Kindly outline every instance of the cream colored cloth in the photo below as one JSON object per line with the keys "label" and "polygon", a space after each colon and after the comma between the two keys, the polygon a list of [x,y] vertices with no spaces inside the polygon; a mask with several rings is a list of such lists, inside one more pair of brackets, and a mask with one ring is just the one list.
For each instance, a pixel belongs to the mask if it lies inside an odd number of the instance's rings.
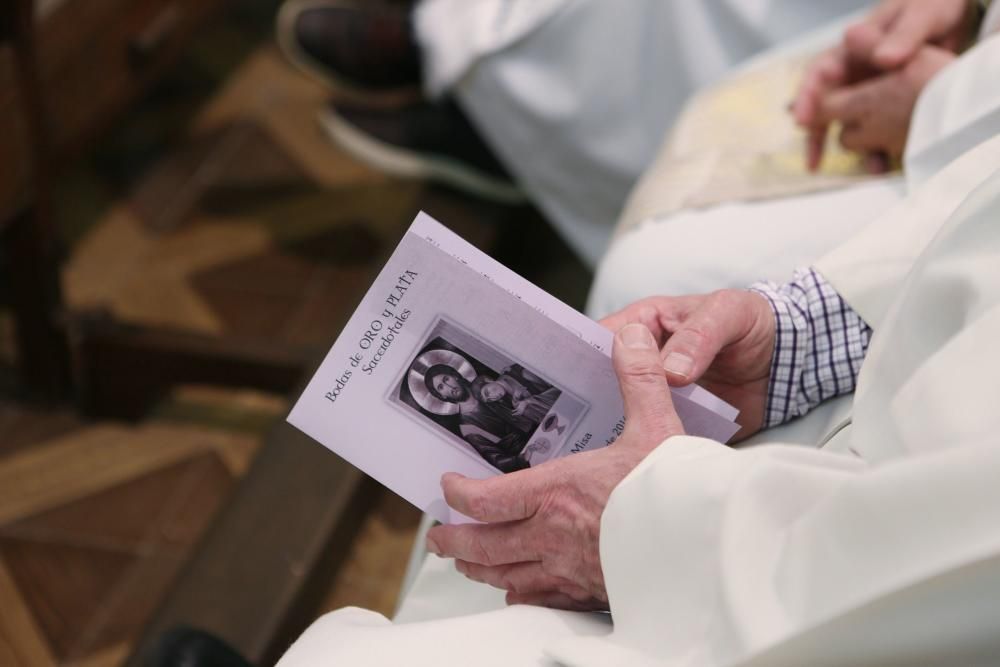
{"label": "cream colored cloth", "polygon": [[741,71],[692,98],[671,130],[655,161],[645,173],[630,195],[615,231],[618,238],[649,218],[663,219],[678,212],[728,203],[769,200],[846,187],[875,177],[866,172],[859,157],[842,149],[835,139],[835,133],[830,133],[820,171],[813,173],[807,170],[803,155],[805,135],[791,120],[787,106],[794,98],[804,70],[815,54],[810,53],[772,59]]}

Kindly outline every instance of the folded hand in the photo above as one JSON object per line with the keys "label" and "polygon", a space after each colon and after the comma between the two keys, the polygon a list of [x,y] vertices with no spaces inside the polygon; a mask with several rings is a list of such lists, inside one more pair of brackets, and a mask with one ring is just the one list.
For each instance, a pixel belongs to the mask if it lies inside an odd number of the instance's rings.
{"label": "folded hand", "polygon": [[794,120],[808,132],[806,155],[807,167],[817,169],[822,159],[823,147],[829,126],[835,120],[843,125],[840,141],[843,147],[866,154],[870,171],[885,171],[889,159],[902,156],[916,99],[929,81],[971,39],[973,20],[972,3],[962,0],[885,0],[867,18],[847,29],[842,43],[818,57],[806,72],[792,107]]}

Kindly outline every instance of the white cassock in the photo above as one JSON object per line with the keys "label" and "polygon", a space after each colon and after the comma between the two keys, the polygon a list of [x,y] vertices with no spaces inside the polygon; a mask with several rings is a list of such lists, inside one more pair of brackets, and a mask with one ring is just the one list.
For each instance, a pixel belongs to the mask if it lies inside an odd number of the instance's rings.
{"label": "white cassock", "polygon": [[281,667],[324,665],[661,665],[746,667],[796,665],[991,665],[1000,653],[1000,351],[1000,136],[979,144],[943,169],[853,238],[815,265],[876,330],[853,402],[852,421],[835,426],[815,447],[781,444],[771,431],[758,446],[734,450],[711,441],[684,436],[668,439],[617,487],[602,519],[601,557],[615,625],[605,616],[518,606],[441,619],[440,609],[413,609],[395,624],[372,612],[351,608],[325,615],[310,627],[279,663]]}
{"label": "white cassock", "polygon": [[655,155],[660,141],[691,93],[716,80],[750,56],[873,3],[869,0],[825,0],[819,3],[790,0],[422,0],[416,13],[416,32],[424,54],[427,91],[435,96],[446,90],[454,94],[513,175],[576,252],[592,266],[600,259],[629,191]]}
{"label": "white cassock", "polygon": [[[1000,36],[994,34],[1000,24],[1000,4],[994,3],[983,26],[982,41],[936,77],[919,98],[904,158],[904,177],[890,177],[844,188],[772,200],[733,202],[657,216],[657,206],[674,196],[658,183],[655,165],[633,194],[626,216],[639,214],[645,222],[615,240],[598,268],[588,305],[588,314],[596,319],[649,295],[701,293],[728,287],[740,288],[760,279],[784,281],[794,268],[806,266],[859,231],[954,158],[985,139],[1000,132],[1000,84]],[[792,51],[807,52],[821,49],[829,34],[818,33],[807,37]],[[765,67],[786,57],[790,49],[784,48],[775,54],[763,54],[746,68]],[[673,159],[664,148],[657,163]]]}
{"label": "white cassock", "polygon": [[617,487],[602,519],[601,557],[615,624],[602,615],[559,612],[520,606],[473,615],[394,624],[372,612],[348,608],[317,620],[283,658],[281,666],[358,664],[459,665],[562,664],[575,665],[978,665],[996,664],[1000,644],[1000,378],[1000,136],[967,153],[851,241],[816,265],[876,330],[859,382],[851,423],[834,430],[818,448],[768,443],[738,451],[708,440],[684,436],[668,439]]}

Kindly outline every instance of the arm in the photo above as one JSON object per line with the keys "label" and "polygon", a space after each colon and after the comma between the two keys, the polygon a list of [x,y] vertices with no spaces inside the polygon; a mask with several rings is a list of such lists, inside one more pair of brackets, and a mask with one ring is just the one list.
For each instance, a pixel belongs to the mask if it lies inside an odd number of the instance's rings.
{"label": "arm", "polygon": [[[961,650],[980,651],[997,651],[995,615],[988,612],[1000,593],[1000,560],[995,531],[1000,450],[988,440],[874,467],[852,456],[797,446],[765,445],[738,451],[698,438],[678,437],[665,442],[612,495],[601,522],[601,560],[618,630],[630,621],[633,626],[621,635],[644,647],[655,647],[653,659],[686,654],[695,664],[784,665],[839,664],[990,664],[989,660],[961,659]],[[762,651],[760,660],[743,662]]]}

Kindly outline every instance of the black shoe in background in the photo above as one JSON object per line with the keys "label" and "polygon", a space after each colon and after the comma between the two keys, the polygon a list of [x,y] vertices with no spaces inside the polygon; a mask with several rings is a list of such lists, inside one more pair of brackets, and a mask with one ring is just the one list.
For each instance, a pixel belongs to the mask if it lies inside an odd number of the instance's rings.
{"label": "black shoe in background", "polygon": [[448,97],[439,102],[420,101],[397,108],[387,109],[333,102],[320,117],[321,124],[331,140],[360,161],[394,176],[423,179],[439,182],[480,197],[505,204],[522,203],[525,199],[523,193],[456,103]]}
{"label": "black shoe in background", "polygon": [[277,19],[277,40],[286,57],[300,69],[337,89],[358,95],[367,95],[410,91],[417,95],[422,81],[421,54],[414,35],[409,5],[389,4],[373,0],[291,0],[282,6]]}

